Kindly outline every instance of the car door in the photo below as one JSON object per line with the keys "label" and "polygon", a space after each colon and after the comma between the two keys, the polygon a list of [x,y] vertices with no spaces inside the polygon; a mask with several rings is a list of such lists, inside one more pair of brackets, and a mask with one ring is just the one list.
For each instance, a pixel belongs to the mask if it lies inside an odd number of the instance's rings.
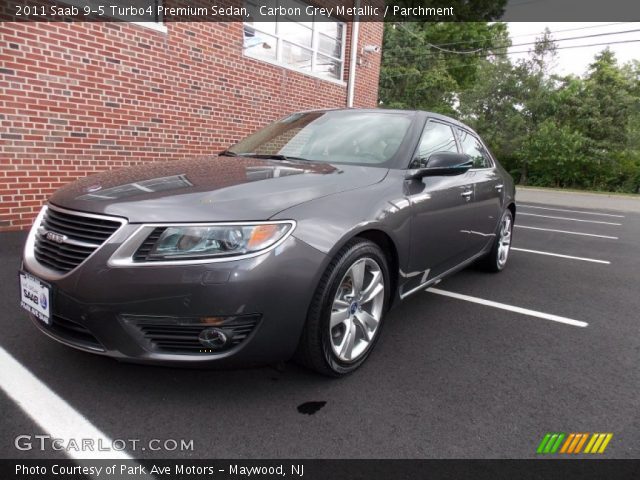
{"label": "car door", "polygon": [[470,233],[475,248],[478,252],[494,239],[502,208],[502,197],[504,186],[502,179],[488,150],[478,136],[468,130],[457,127],[457,132],[462,152],[473,158],[474,164],[471,170],[466,174],[474,190],[474,197],[471,207],[474,212]]}
{"label": "car door", "polygon": [[[469,210],[469,206],[473,201],[473,186],[466,174],[454,176],[432,176],[406,181],[405,185],[407,198],[410,202],[412,226],[410,258],[407,272],[404,272],[407,284],[403,289],[404,293],[424,283],[435,276],[444,272],[468,258],[472,245],[469,235],[464,232],[469,230],[474,216]],[[415,156],[409,168],[418,168],[426,166],[429,156],[437,152],[459,152],[452,125],[430,119],[425,126]]]}

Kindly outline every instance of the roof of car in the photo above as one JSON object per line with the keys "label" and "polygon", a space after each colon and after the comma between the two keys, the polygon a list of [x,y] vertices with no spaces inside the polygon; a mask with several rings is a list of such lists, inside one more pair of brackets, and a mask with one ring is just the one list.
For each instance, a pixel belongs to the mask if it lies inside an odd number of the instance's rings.
{"label": "roof of car", "polygon": [[433,112],[418,110],[389,109],[377,108],[334,108],[332,109],[315,109],[307,110],[300,113],[312,112],[335,111],[349,111],[372,112],[410,113],[424,113],[430,118],[445,121],[474,132],[472,128],[456,119],[451,117]]}

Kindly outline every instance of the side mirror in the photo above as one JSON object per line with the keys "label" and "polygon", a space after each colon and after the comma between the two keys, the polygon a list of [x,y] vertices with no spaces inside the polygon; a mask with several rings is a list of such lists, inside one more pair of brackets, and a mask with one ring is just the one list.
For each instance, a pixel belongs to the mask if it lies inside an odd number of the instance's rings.
{"label": "side mirror", "polygon": [[412,169],[408,170],[405,177],[407,179],[420,179],[427,176],[450,176],[462,174],[468,171],[473,165],[473,161],[471,157],[465,154],[461,154],[452,152],[436,152],[431,155],[426,162],[426,166],[422,168]]}

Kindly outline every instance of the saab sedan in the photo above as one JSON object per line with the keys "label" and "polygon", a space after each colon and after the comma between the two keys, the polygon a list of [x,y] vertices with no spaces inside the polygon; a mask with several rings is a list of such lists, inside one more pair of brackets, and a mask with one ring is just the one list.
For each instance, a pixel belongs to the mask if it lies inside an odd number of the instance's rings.
{"label": "saab sedan", "polygon": [[219,154],[186,161],[147,164],[86,177],[55,192],[37,217],[26,242],[20,279],[21,302],[40,331],[68,346],[126,361],[186,366],[247,366],[282,361],[293,358],[326,376],[347,375],[365,362],[380,337],[389,307],[473,263],[497,273],[507,265],[516,208],[513,181],[473,130],[452,118],[420,111],[346,109],[294,113],[262,129]]}

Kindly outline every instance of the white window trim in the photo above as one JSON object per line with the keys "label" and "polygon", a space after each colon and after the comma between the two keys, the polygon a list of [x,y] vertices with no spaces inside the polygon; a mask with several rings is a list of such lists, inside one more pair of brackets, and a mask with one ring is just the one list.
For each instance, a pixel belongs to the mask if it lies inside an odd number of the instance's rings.
{"label": "white window trim", "polygon": [[[243,22],[243,47],[242,49],[243,57],[287,69],[308,76],[333,83],[344,87],[348,84],[344,79],[345,66],[346,60],[345,56],[346,50],[346,38],[348,23],[337,20],[335,21],[343,25],[341,39],[341,58],[339,58],[320,52],[318,47],[320,34],[316,27],[316,21],[312,22],[312,42],[310,47],[304,46],[290,40],[280,35],[278,31],[278,22],[276,22],[276,30],[275,34],[264,31],[259,27],[260,23],[248,24]],[[311,70],[315,67],[318,54],[340,61],[341,65],[339,78],[332,78],[312,71],[301,69],[281,61],[262,58],[249,54],[244,47],[244,28],[247,27],[276,39],[276,58],[281,58],[282,42],[285,41],[311,52]]]}
{"label": "white window trim", "polygon": [[125,22],[143,27],[162,33],[168,33],[168,29],[166,25],[164,23],[160,22]]}
{"label": "white window trim", "polygon": [[346,88],[347,83],[343,80],[330,78],[314,72],[310,72],[305,70],[299,69],[290,65],[272,60],[259,58],[249,55],[243,52],[243,57],[247,59],[259,62],[266,63],[271,65],[289,70],[300,74],[324,81],[326,81]]}
{"label": "white window trim", "polygon": [[[119,17],[114,17],[107,14],[105,9],[105,13],[104,17],[110,18],[114,18],[113,24],[114,23],[131,24],[140,26],[159,32],[163,33],[167,33],[168,31],[167,27],[162,21],[158,22],[146,21],[126,21],[121,19],[115,20]],[[91,2],[86,0],[58,0],[62,3],[78,7],[79,8],[83,8],[87,6],[91,6]],[[110,21],[105,20],[102,22],[97,23],[106,23]]]}

